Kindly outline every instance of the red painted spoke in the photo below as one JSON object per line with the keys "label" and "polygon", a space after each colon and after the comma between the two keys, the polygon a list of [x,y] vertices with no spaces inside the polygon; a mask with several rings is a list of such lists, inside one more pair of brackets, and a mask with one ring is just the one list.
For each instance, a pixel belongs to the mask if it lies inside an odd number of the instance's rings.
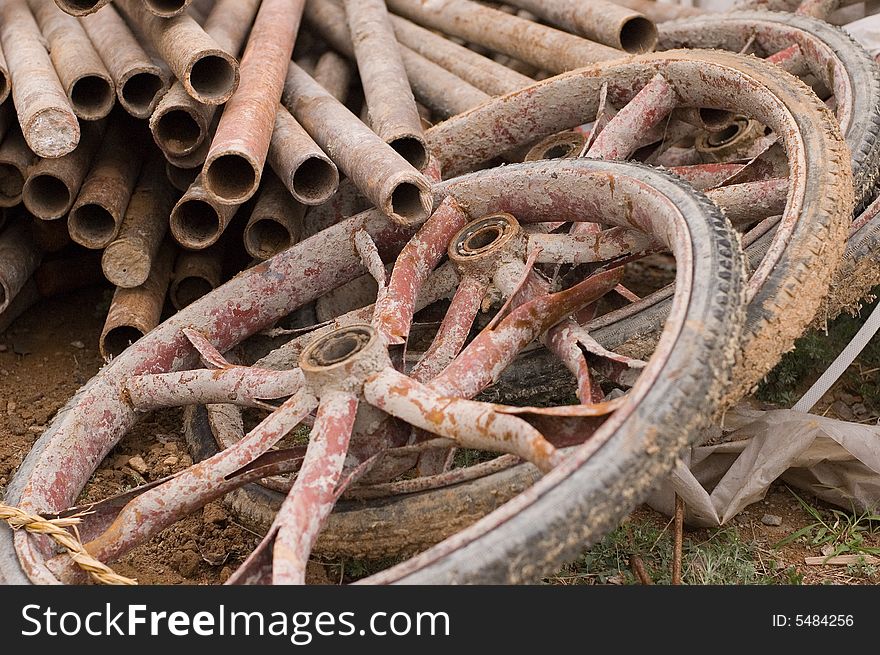
{"label": "red painted spoke", "polygon": [[587,152],[588,157],[619,160],[628,158],[641,144],[646,133],[669,115],[676,105],[677,99],[675,91],[665,80],[662,75],[657,74],[608,123],[595,140]]}
{"label": "red painted spoke", "polygon": [[548,471],[560,461],[560,453],[533,427],[519,418],[496,411],[495,405],[445,396],[392,369],[386,369],[368,379],[364,386],[365,400],[391,415],[419,428],[451,439],[464,447],[514,454],[534,463],[542,471]]}
{"label": "red painted spoke", "polygon": [[[636,294],[620,283],[614,290],[618,294],[625,299],[630,302],[638,302],[641,298]],[[590,317],[589,321],[590,320],[595,317]]]}
{"label": "red painted spoke", "polygon": [[777,178],[768,180],[756,181],[740,184],[725,186],[707,191],[709,198],[722,209],[727,217],[735,227],[741,228],[759,221],[769,216],[774,216],[783,213],[787,204],[789,179]]}
{"label": "red painted spoke", "polygon": [[496,380],[498,375],[507,367],[519,351],[551,327],[573,312],[605,295],[619,283],[619,271],[613,270],[596,274],[566,290],[531,300],[516,308],[493,329],[484,329],[440,375],[432,381],[431,387],[443,395],[471,397]]}
{"label": "red painted spoke", "polygon": [[601,388],[596,384],[591,375],[589,366],[576,338],[572,336],[571,330],[567,328],[569,324],[576,324],[573,319],[569,318],[549,330],[544,341],[549,350],[555,354],[575,376],[578,388],[577,392],[580,402],[585,404],[601,401],[604,395]]}
{"label": "red painted spoke", "polygon": [[468,222],[469,218],[452,198],[448,197],[402,250],[396,261],[385,296],[376,306],[373,323],[388,344],[401,344],[405,342],[410,329],[417,299],[431,272],[445,255],[448,244],[452,237]]}
{"label": "red painted spoke", "polygon": [[304,460],[291,491],[286,498],[275,519],[273,555],[273,584],[304,584],[306,567],[311,549],[333,508],[339,493],[337,487],[342,476],[358,405],[358,397],[348,392],[333,391],[323,394]]}
{"label": "red painted spoke", "polygon": [[534,234],[529,237],[529,251],[540,250],[536,257],[537,263],[564,264],[580,265],[578,264],[603,262],[634,253],[645,253],[659,248],[655,241],[644,233],[619,227],[613,227],[594,234],[575,233],[567,234]]}
{"label": "red painted spoke", "polygon": [[745,165],[740,163],[709,163],[687,166],[677,166],[669,169],[674,173],[699,190],[703,191],[717,187],[742,170]]}
{"label": "red painted spoke", "polygon": [[354,239],[355,247],[360,257],[362,262],[369,273],[379,285],[380,295],[384,292],[386,285],[386,271],[385,266],[380,256],[378,248],[372,238],[366,230],[360,229],[354,235]]}
{"label": "red painted spoke", "polygon": [[791,74],[797,76],[802,76],[809,73],[807,62],[798,44],[794,44],[766,58],[766,60],[779,66]]}
{"label": "red painted spoke", "polygon": [[135,376],[126,383],[125,390],[132,405],[138,410],[148,411],[169,407],[188,405],[228,403],[253,407],[267,407],[263,401],[290,397],[303,387],[303,376],[299,369],[280,371],[259,368],[228,365],[224,370],[198,370]]}
{"label": "red painted spoke", "polygon": [[417,381],[424,382],[432,379],[442,371],[459,353],[464,346],[474,321],[479,311],[489,283],[485,278],[476,276],[464,276],[443,319],[436,335],[430,346],[409,374]]}
{"label": "red painted spoke", "polygon": [[205,366],[221,369],[229,367],[231,365],[206,337],[196,330],[189,328],[183,328],[183,333],[198,352]]}

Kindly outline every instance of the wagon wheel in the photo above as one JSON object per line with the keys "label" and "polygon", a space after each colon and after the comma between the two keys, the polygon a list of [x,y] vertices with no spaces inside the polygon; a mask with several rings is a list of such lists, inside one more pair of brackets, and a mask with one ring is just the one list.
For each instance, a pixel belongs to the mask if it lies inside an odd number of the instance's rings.
{"label": "wagon wheel", "polygon": [[[366,269],[378,274],[378,244],[393,256],[402,234],[377,213],[367,212],[311,238],[238,277],[186,309],[127,350],[80,391],[33,448],[10,485],[6,499],[34,512],[63,512],[72,503],[100,459],[137,419],[138,388],[168,389],[175,403],[229,400],[232,392],[238,404],[264,406],[267,399],[288,398],[241,441],[171,478],[92,506],[79,530],[90,552],[109,562],[189,512],[246,483],[278,473],[298,471],[292,487],[263,543],[235,575],[234,581],[302,582],[306,560],[338,496],[382,461],[427,446],[463,445],[513,455],[497,464],[498,476],[394,499],[387,505],[351,507],[331,515],[322,541],[338,551],[356,548],[352,525],[363,536],[363,511],[418,512],[419,503],[437,503],[437,493],[461,507],[469,492],[511,477],[537,483],[474,525],[380,578],[380,582],[411,575],[436,580],[531,580],[574,554],[585,542],[599,537],[643,496],[722,397],[741,326],[743,259],[730,226],[704,197],[665,173],[630,164],[580,160],[524,164],[486,171],[436,185],[440,208],[414,239],[434,234],[435,260],[402,257],[378,305],[373,324],[350,325],[313,340],[300,356],[300,368],[279,372],[228,365],[218,354],[307,301],[321,285],[339,285]],[[535,271],[512,291],[513,302],[433,379],[420,382],[393,367],[407,336],[399,330],[413,310],[405,308],[420,283],[406,284],[408,268],[423,278],[443,254],[451,230],[467,226],[458,239],[464,258],[508,244],[501,261],[519,261],[521,271],[530,267],[522,258],[528,243],[509,215],[468,222],[504,209],[525,225],[546,220],[547,214],[573,221],[601,220],[604,225],[640,232],[674,254],[678,263],[674,304],[655,352],[625,396],[612,401],[548,408],[520,408],[465,400],[489,384],[520,349],[579,309],[596,301],[617,283],[616,258],[593,258],[598,269],[559,291]],[[0,531],[0,570],[8,582],[77,581],[77,569],[32,535]],[[317,408],[308,446],[296,452],[269,448]],[[400,551],[420,550],[437,541],[437,526],[425,526]],[[209,368],[162,376],[161,372],[193,366],[197,348]],[[434,441],[410,443],[410,426],[432,432]],[[476,516],[454,518],[454,530],[470,524]],[[319,271],[303,286],[304,270]],[[485,555],[470,560],[474,547]],[[476,507],[479,516],[494,508]]]}
{"label": "wagon wheel", "polygon": [[707,15],[667,22],[661,26],[658,49],[687,48],[715,48],[735,52],[747,52],[771,61],[807,82],[818,82],[824,89],[823,100],[832,108],[851,152],[857,214],[873,194],[880,162],[880,70],[869,53],[846,32],[821,20],[797,14],[757,11],[726,12],[723,17]]}
{"label": "wagon wheel", "polygon": [[[473,170],[542,138],[595,120],[600,134],[591,137],[586,156],[625,159],[637,152],[650,163],[656,150],[662,150],[674,126],[684,126],[717,118],[745,117],[749,134],[758,134],[750,145],[739,128],[716,144],[717,163],[676,166],[673,171],[704,189],[742,232],[753,271],[746,291],[749,302],[746,330],[731,398],[741,397],[771,369],[813,319],[841,258],[853,205],[852,176],[849,155],[834,116],[801,81],[777,67],[755,58],[719,51],[690,50],[643,55],[570,72],[486,103],[433,128],[426,134],[446,176]],[[630,318],[610,324],[602,317],[591,323],[592,330],[601,330],[611,348],[643,338],[659,327],[667,307],[661,297],[671,291],[666,288],[630,306]],[[743,165],[742,152],[750,158]]]}

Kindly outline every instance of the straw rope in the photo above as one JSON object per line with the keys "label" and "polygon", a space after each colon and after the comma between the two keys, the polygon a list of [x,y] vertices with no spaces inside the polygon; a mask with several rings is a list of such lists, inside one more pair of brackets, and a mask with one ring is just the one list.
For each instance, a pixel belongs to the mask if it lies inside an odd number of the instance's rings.
{"label": "straw rope", "polygon": [[30,533],[47,535],[68,551],[70,556],[78,567],[87,572],[95,583],[107,585],[136,585],[138,581],[115,573],[110,567],[96,559],[88,553],[76,535],[66,529],[73,528],[76,532],[76,527],[82,520],[80,516],[74,516],[65,518],[47,519],[35,514],[29,514],[19,509],[0,503],[0,520],[6,521],[14,531],[23,528]]}

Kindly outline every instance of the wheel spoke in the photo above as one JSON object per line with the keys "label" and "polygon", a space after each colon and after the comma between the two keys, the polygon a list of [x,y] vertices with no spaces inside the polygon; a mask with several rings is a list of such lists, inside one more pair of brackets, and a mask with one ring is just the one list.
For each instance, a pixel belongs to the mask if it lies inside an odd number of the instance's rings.
{"label": "wheel spoke", "polygon": [[638,253],[644,253],[661,248],[657,243],[644,233],[619,227],[615,227],[592,234],[577,233],[565,234],[554,233],[548,234],[533,234],[529,236],[529,252],[537,251],[536,262],[548,264],[570,264],[574,265],[603,262],[615,259],[622,256]]}
{"label": "wheel spoke", "polygon": [[498,375],[507,367],[519,351],[566,316],[603,296],[615,287],[619,281],[619,271],[612,270],[596,274],[564,291],[546,295],[524,303],[515,309],[494,328],[483,330],[440,375],[431,382],[431,387],[440,393],[471,398],[497,379]]}
{"label": "wheel spoke", "polygon": [[295,482],[276,516],[273,552],[273,584],[304,584],[307,561],[314,542],[341,492],[336,488],[342,476],[358,405],[358,397],[348,392],[333,391],[322,395],[314,428],[311,433],[308,448]]}
{"label": "wheel spoke", "polygon": [[414,379],[421,382],[430,381],[443,370],[459,353],[464,346],[474,321],[479,311],[488,287],[488,280],[483,277],[473,276],[464,276],[455,294],[433,341],[428,349],[409,373]]}
{"label": "wheel spoke", "polygon": [[650,82],[637,93],[634,98],[615,115],[598,135],[587,152],[587,156],[605,159],[626,159],[634,152],[647,132],[668,116],[678,103],[675,91],[659,73],[652,78]]}
{"label": "wheel spoke", "polygon": [[801,49],[797,43],[790,46],[767,57],[766,60],[779,66],[791,74],[800,77],[809,73],[809,67]]}
{"label": "wheel spoke", "polygon": [[431,272],[442,258],[453,235],[463,227],[469,219],[453,198],[447,198],[402,250],[396,261],[384,299],[377,303],[373,320],[375,326],[388,344],[403,344],[407,339],[415,310],[416,301]]}
{"label": "wheel spoke", "polygon": [[574,320],[570,318],[549,330],[544,340],[547,346],[575,376],[577,383],[577,395],[581,403],[587,404],[601,401],[603,397],[602,389],[593,379],[586,359],[570,329],[567,329],[570,324],[575,324]]}
{"label": "wheel spoke", "polygon": [[132,405],[140,411],[150,411],[163,408],[187,405],[230,403],[242,406],[275,409],[263,401],[289,397],[301,389],[303,384],[303,374],[297,369],[282,371],[240,366],[230,366],[222,370],[203,369],[170,373],[140,375],[132,378],[125,384],[125,391]]}
{"label": "wheel spoke", "polygon": [[741,229],[767,217],[781,214],[785,210],[787,203],[789,182],[787,178],[777,178],[768,180],[758,181],[720,187],[706,191],[709,198],[722,209],[727,217],[736,228]]}
{"label": "wheel spoke", "polygon": [[560,454],[538,431],[521,419],[498,412],[494,405],[444,396],[406,376],[387,368],[370,378],[363,387],[365,400],[384,411],[417,427],[451,439],[464,447],[514,454],[533,463],[545,473],[559,462]]}
{"label": "wheel spoke", "polygon": [[180,518],[231,490],[226,478],[263,454],[301,422],[304,417],[317,405],[315,398],[305,391],[300,391],[264,420],[237,444],[195,465],[164,483],[145,492],[125,506],[108,529],[103,534],[86,544],[87,550],[101,561],[113,561],[136,545],[145,541]]}

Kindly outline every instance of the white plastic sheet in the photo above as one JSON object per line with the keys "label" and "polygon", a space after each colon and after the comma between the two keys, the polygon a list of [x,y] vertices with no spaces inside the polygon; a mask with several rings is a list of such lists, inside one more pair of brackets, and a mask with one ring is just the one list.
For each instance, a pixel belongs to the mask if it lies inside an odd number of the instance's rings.
{"label": "white plastic sheet", "polygon": [[880,426],[858,424],[790,410],[759,411],[739,407],[725,416],[726,429],[735,428],[721,443],[695,447],[679,462],[671,475],[647,501],[650,506],[668,515],[673,513],[675,492],[685,501],[685,521],[694,526],[714,527],[726,524],[745,507],[764,498],[770,485],[778,479],[847,510],[876,509],[880,503]]}

